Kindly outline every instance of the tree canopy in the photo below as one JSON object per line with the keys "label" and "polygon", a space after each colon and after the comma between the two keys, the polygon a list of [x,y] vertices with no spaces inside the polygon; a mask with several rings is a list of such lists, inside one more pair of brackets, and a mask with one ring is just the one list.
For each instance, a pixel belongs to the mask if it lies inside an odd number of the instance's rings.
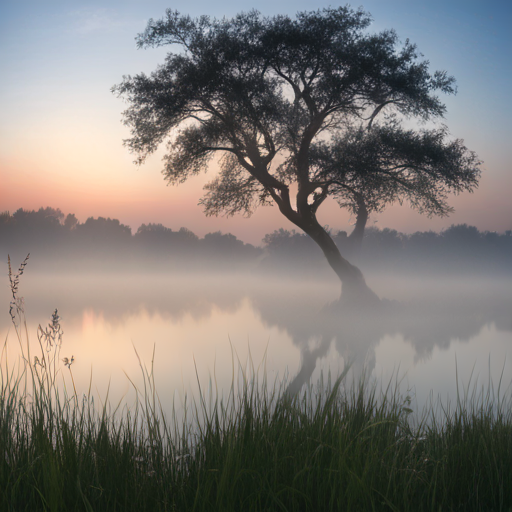
{"label": "tree canopy", "polygon": [[346,289],[367,290],[361,272],[342,257],[328,233],[317,220],[317,211],[330,195],[357,214],[379,211],[392,202],[406,200],[426,214],[448,214],[447,193],[474,189],[479,175],[479,159],[458,140],[451,140],[445,127],[421,131],[403,128],[404,120],[428,121],[442,118],[446,110],[436,93],[455,93],[455,80],[444,71],[429,72],[429,62],[420,59],[415,46],[408,41],[401,45],[393,30],[372,34],[367,31],[371,18],[365,11],[341,7],[298,13],[294,19],[287,16],[265,17],[255,11],[243,13],[231,19],[191,18],[169,10],[161,21],[150,20],[145,31],[136,38],[140,48],[170,45],[181,49],[168,54],[164,64],[149,75],[126,76],[113,90],[130,103],[123,116],[133,135],[125,142],[141,163],[165,141],[167,145],[163,173],[168,183],[179,183],[208,168],[213,156],[220,155],[220,173],[208,186],[201,202],[207,214],[249,214],[260,204],[276,203],[284,216],[310,236],[319,245]]}
{"label": "tree canopy", "polygon": [[448,193],[471,192],[478,184],[479,173],[478,160],[475,154],[467,150],[460,139],[450,140],[446,127],[427,130],[406,130],[393,120],[368,128],[361,126],[345,130],[342,134],[336,136],[328,143],[322,142],[313,147],[311,153],[311,166],[315,171],[318,181],[329,187],[329,192],[338,202],[342,208],[348,208],[357,218],[352,237],[360,243],[368,216],[371,212],[380,212],[390,203],[407,201],[411,207],[428,216],[448,216],[454,209],[448,205]]}

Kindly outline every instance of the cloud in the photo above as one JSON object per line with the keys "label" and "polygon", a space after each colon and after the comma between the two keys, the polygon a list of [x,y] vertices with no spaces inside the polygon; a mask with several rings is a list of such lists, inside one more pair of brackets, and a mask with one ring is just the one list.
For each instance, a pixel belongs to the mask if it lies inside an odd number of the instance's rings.
{"label": "cloud", "polygon": [[102,8],[83,8],[68,13],[69,18],[71,18],[71,26],[69,30],[76,34],[89,35],[95,33],[108,33],[127,24],[114,9]]}

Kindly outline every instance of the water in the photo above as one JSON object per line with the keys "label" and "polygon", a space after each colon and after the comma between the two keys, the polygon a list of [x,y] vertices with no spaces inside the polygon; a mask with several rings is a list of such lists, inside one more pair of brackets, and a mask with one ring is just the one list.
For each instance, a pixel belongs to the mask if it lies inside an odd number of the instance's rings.
{"label": "water", "polygon": [[[455,400],[459,378],[459,392],[464,392],[464,387],[486,385],[490,378],[495,386],[501,381],[504,394],[512,379],[512,281],[496,279],[427,279],[369,275],[368,281],[379,296],[392,299],[382,313],[344,311],[331,305],[339,296],[339,284],[333,280],[297,280],[235,275],[34,275],[27,269],[20,282],[19,295],[25,297],[25,308],[32,356],[37,354],[37,326],[47,324],[54,309],[58,309],[64,334],[60,358],[74,356],[73,375],[78,395],[92,393],[115,404],[124,399],[128,404],[135,398],[134,385],[143,388],[141,365],[154,371],[156,387],[165,410],[181,405],[185,397],[197,396],[198,386],[210,387],[224,394],[240,371],[265,373],[270,381],[286,379],[291,390],[298,390],[305,382],[316,382],[321,374],[339,374],[347,363],[351,363],[351,377],[359,378],[362,374],[385,386],[390,380],[397,381],[403,394],[412,396],[415,407],[421,410],[431,397]],[[11,298],[6,277],[1,294],[0,335],[6,342],[8,360],[15,361],[19,350],[8,311]],[[71,386],[69,371],[62,365],[63,385]]]}

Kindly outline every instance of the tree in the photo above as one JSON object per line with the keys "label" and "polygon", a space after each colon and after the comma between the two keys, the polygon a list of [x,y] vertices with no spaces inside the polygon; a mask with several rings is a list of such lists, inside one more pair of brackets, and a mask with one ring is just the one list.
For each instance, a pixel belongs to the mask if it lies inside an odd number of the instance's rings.
{"label": "tree", "polygon": [[[427,61],[419,61],[415,46],[407,41],[400,49],[396,35],[392,30],[370,35],[366,31],[371,19],[364,11],[341,7],[298,13],[294,20],[286,16],[263,17],[256,11],[240,14],[232,19],[191,18],[169,10],[161,21],[150,20],[144,33],[138,35],[138,47],[177,45],[184,50],[180,53],[169,53],[164,64],[150,75],[127,76],[113,90],[130,104],[123,116],[133,135],[124,143],[136,154],[139,165],[166,139],[168,148],[163,173],[169,183],[177,184],[206,169],[214,155],[220,155],[220,174],[206,187],[206,193],[201,202],[207,215],[244,213],[248,215],[260,204],[275,203],[283,215],[307,234],[318,244],[342,283],[344,297],[375,299],[360,270],[343,258],[331,237],[317,219],[317,211],[329,196],[337,196],[342,206],[351,206],[345,191],[350,191],[351,181],[340,167],[335,173],[326,154],[351,142],[345,135],[376,126],[379,119],[395,114],[395,122],[386,121],[382,128],[399,133],[399,118],[417,118],[426,121],[444,116],[445,107],[434,93],[455,93],[455,80],[444,72],[429,73]],[[398,198],[384,182],[382,171],[380,181],[363,178],[351,197],[372,208]],[[426,193],[434,196],[436,191],[424,186]],[[410,179],[409,188],[419,185]],[[402,190],[410,190],[404,183]]]}
{"label": "tree", "polygon": [[376,126],[369,125],[349,128],[340,136],[336,136],[329,143],[321,142],[312,148],[311,165],[316,174],[315,178],[329,187],[330,193],[342,207],[350,209],[356,216],[355,227],[350,236],[356,247],[360,246],[369,214],[382,211],[389,203],[408,201],[412,207],[429,216],[445,216],[453,211],[446,200],[449,193],[471,192],[478,185],[479,163],[477,156],[466,148],[461,140],[449,140],[446,127],[419,131],[403,129],[394,117]]}
{"label": "tree", "polygon": [[69,231],[75,230],[78,224],[79,224],[78,219],[77,219],[75,214],[73,214],[69,213],[66,217],[64,223],[64,227]]}

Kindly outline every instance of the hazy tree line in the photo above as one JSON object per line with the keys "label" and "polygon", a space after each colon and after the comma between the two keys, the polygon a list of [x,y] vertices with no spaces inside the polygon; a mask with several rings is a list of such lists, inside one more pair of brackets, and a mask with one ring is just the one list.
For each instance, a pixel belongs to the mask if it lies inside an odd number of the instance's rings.
{"label": "hazy tree line", "polygon": [[193,270],[203,267],[208,269],[219,268],[231,269],[253,265],[264,251],[238,239],[233,234],[210,233],[201,238],[185,227],[175,231],[160,224],[143,224],[132,235],[132,229],[116,219],[90,217],[81,224],[74,214],[64,215],[61,210],[47,207],[34,211],[19,209],[12,214],[5,212],[0,214],[0,253],[5,262],[8,254],[19,259],[31,254],[31,266],[41,269],[56,268],[75,271],[89,270],[155,270],[168,269],[173,270],[186,269]]}
{"label": "hazy tree line", "polygon": [[[418,273],[445,272],[452,274],[462,273],[481,274],[512,274],[512,229],[501,234],[489,231],[480,232],[476,227],[461,224],[451,226],[439,233],[432,231],[419,231],[412,234],[406,234],[387,228],[370,227],[365,230],[362,246],[354,243],[344,230],[330,233],[343,256],[365,268],[380,271],[393,271]],[[281,229],[265,236],[263,243],[269,257],[267,263],[283,271],[292,258],[305,270],[312,267],[316,262],[323,262],[322,256],[317,247],[307,235]]]}
{"label": "hazy tree line", "polygon": [[[0,255],[5,262],[9,253],[15,265],[31,252],[31,268],[75,271],[94,270],[197,270],[203,268],[208,270],[259,269],[293,274],[297,269],[315,276],[323,268],[330,274],[320,249],[307,235],[282,229],[266,235],[260,247],[245,243],[231,234],[210,233],[201,238],[183,227],[176,231],[159,224],[142,224],[135,233],[116,219],[91,217],[81,224],[73,213],[66,215],[60,210],[48,207],[32,211],[19,209],[13,213],[0,213]],[[475,227],[463,224],[453,226],[439,233],[431,231],[404,234],[392,229],[366,228],[362,246],[355,244],[345,231],[329,231],[344,257],[367,268],[386,271],[437,272],[512,273],[512,233],[481,232]]]}

